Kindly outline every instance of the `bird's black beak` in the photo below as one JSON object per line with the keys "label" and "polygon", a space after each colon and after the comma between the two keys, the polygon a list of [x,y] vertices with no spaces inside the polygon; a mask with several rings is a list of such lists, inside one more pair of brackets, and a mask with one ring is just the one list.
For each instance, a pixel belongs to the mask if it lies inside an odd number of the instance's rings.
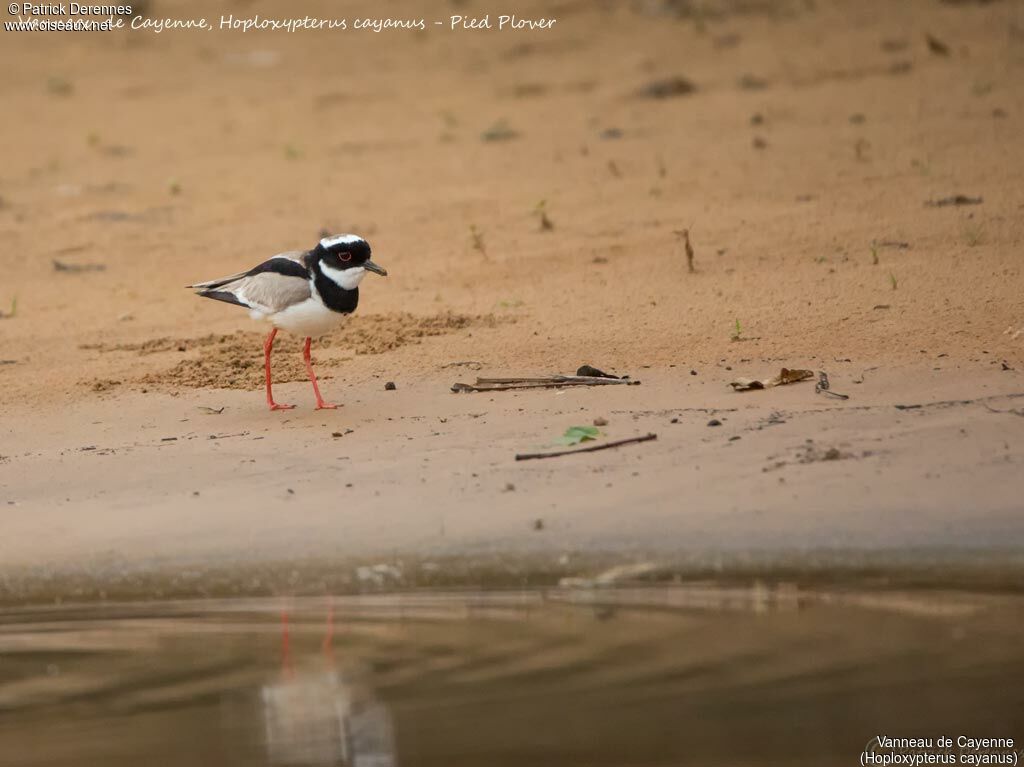
{"label": "bird's black beak", "polygon": [[369,260],[365,261],[362,266],[367,270],[371,271],[382,276],[387,276],[387,270],[375,263]]}

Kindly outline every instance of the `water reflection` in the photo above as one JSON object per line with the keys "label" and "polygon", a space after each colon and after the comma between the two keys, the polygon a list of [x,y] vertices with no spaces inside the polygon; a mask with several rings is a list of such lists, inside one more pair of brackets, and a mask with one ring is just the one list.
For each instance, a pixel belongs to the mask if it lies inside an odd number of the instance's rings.
{"label": "water reflection", "polygon": [[392,722],[386,706],[375,699],[371,689],[338,669],[333,642],[334,634],[334,608],[329,608],[322,656],[323,668],[305,668],[296,674],[291,654],[287,613],[282,615],[282,671],[280,680],[263,685],[260,692],[263,710],[265,739],[268,761],[274,765],[308,765],[312,767],[392,767],[396,764]]}
{"label": "water reflection", "polygon": [[1024,691],[1010,680],[1024,679],[1024,644],[1018,640],[1024,609],[1018,597],[958,593],[815,591],[791,587],[702,585],[680,587],[481,594],[382,595],[328,599],[240,600],[103,606],[0,612],[0,765],[111,767],[146,765],[338,765],[366,767],[573,765],[821,765],[853,763],[867,741],[883,729],[890,735],[945,732],[1021,738]]}

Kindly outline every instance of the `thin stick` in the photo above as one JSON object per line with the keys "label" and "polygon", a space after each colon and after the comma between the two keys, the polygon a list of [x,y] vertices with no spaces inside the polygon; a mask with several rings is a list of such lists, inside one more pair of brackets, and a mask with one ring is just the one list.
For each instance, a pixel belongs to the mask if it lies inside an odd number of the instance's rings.
{"label": "thin stick", "polygon": [[657,439],[657,435],[652,433],[643,436],[630,438],[586,447],[573,450],[567,450],[545,453],[538,453],[516,454],[515,461],[548,458],[580,453],[602,450],[635,443],[639,443]]}
{"label": "thin stick", "polygon": [[600,377],[594,376],[576,376],[554,375],[556,376],[533,377],[490,378],[477,377],[477,385],[526,383],[535,384],[582,384],[586,385],[603,384],[628,384],[630,379]]}
{"label": "thin stick", "polygon": [[478,378],[475,385],[457,383],[452,386],[452,390],[458,392],[467,392],[474,391],[481,392],[520,389],[551,388],[559,388],[570,386],[635,385],[640,383],[631,379],[618,379],[582,376],[555,376],[540,378]]}
{"label": "thin stick", "polygon": [[578,382],[553,382],[490,383],[480,384],[475,385],[461,384],[457,385],[457,389],[465,391],[497,391],[515,389],[560,388],[574,386],[598,386],[603,384]]}

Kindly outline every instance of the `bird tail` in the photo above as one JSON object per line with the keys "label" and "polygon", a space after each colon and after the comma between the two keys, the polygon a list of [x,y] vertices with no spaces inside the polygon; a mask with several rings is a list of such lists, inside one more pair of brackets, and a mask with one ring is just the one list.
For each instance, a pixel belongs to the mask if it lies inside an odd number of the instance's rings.
{"label": "bird tail", "polygon": [[247,275],[247,272],[242,272],[231,276],[194,284],[185,286],[186,288],[201,291],[206,291],[215,290],[239,279]]}

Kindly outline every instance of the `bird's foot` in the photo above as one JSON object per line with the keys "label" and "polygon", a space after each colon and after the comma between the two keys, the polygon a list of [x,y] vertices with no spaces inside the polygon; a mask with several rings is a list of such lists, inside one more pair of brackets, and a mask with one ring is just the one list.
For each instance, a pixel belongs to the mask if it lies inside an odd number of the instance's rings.
{"label": "bird's foot", "polygon": [[323,401],[318,401],[315,410],[328,409],[337,409],[340,405],[325,402]]}
{"label": "bird's foot", "polygon": [[294,409],[296,405],[286,404],[282,404],[274,402],[269,402],[269,409],[272,411],[283,410],[287,410]]}

